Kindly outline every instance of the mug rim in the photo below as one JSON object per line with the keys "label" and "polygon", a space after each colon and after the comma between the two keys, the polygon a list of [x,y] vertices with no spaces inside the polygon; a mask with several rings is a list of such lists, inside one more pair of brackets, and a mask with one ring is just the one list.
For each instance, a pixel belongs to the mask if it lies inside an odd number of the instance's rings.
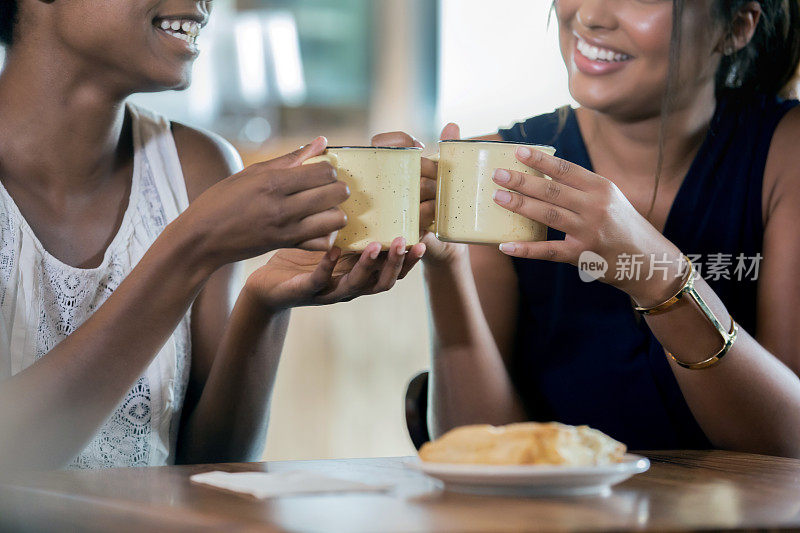
{"label": "mug rim", "polygon": [[442,140],[438,141],[440,144],[445,143],[474,143],[479,144],[483,143],[488,144],[500,144],[522,146],[526,146],[542,148],[547,148],[555,150],[555,146],[520,142],[509,141],[501,140],[503,141],[493,140],[469,139],[465,139],[463,140]]}
{"label": "mug rim", "polygon": [[328,146],[325,150],[332,149],[359,149],[384,150],[424,150],[420,147],[408,147],[386,146]]}

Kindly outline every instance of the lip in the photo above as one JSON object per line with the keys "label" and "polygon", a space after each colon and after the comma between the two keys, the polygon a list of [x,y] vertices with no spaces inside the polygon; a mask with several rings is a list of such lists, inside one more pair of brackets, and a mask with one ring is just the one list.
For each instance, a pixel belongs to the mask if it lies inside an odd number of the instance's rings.
{"label": "lip", "polygon": [[582,39],[593,46],[601,47],[618,53],[625,54],[625,52],[604,45],[595,40],[590,39],[588,40],[577,35],[573,42],[572,61],[576,69],[583,74],[593,76],[600,76],[615,73],[626,68],[633,58],[618,62],[608,62],[589,59],[580,52],[577,47],[578,39]]}

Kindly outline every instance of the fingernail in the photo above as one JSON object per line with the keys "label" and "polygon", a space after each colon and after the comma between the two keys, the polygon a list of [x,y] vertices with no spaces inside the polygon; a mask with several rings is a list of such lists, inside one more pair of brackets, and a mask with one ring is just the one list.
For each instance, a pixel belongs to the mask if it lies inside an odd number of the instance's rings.
{"label": "fingernail", "polygon": [[499,246],[501,252],[509,254],[515,252],[517,247],[515,244],[511,243],[504,243]]}
{"label": "fingernail", "polygon": [[508,183],[511,177],[510,173],[506,170],[502,169],[496,169],[494,177],[494,181],[498,183]]}
{"label": "fingernail", "polygon": [[377,259],[380,254],[381,250],[380,248],[376,248],[378,249],[374,249],[369,255],[370,259],[375,260]]}
{"label": "fingernail", "polygon": [[507,204],[511,201],[512,195],[508,191],[502,190],[497,190],[494,194],[494,199],[497,203],[502,204]]}
{"label": "fingernail", "polygon": [[529,148],[523,147],[519,147],[516,151],[517,156],[523,158],[529,158],[532,154],[531,150]]}
{"label": "fingernail", "polygon": [[407,253],[406,246],[407,242],[405,238],[402,238],[398,244],[397,251],[398,255],[404,255]]}

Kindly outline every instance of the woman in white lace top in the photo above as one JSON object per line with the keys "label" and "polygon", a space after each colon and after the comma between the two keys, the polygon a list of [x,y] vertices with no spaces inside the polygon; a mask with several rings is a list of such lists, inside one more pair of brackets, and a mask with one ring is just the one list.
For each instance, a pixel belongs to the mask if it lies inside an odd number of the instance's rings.
{"label": "woman in white lace top", "polygon": [[[422,244],[407,252],[400,238],[385,255],[375,243],[359,257],[341,258],[338,249],[328,250],[331,235],[346,223],[338,206],[350,193],[328,164],[300,166],[301,162],[324,151],[326,140],[321,137],[291,155],[242,170],[237,153],[223,140],[125,104],[130,93],[186,87],[198,49],[193,41],[209,16],[209,2],[192,0],[119,0],[60,2],[5,0],[0,6],[0,37],[8,46],[6,68],[0,76],[0,467],[107,467],[258,459],[264,442],[270,396],[291,307],[331,303],[389,289],[425,252]],[[228,304],[238,261],[280,248],[304,248],[282,251],[248,279],[233,308]]]}

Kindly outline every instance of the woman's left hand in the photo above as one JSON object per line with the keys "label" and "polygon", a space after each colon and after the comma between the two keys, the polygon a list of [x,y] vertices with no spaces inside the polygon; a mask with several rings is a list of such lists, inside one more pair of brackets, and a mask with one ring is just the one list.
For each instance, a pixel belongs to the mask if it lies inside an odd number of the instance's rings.
{"label": "woman's left hand", "polygon": [[495,194],[495,202],[509,210],[565,233],[566,240],[504,243],[500,250],[510,256],[570,263],[580,267],[581,257],[585,252],[593,252],[604,259],[609,268],[601,280],[625,291],[640,305],[653,305],[663,301],[685,268],[680,251],[637,211],[615,184],[609,180],[572,163],[537,150],[522,148],[517,150],[517,160],[549,177],[553,180],[500,168],[496,171],[494,179],[497,184],[512,191],[498,190]]}
{"label": "woman's left hand", "polygon": [[273,310],[287,309],[292,307],[324,305],[351,300],[360,296],[388,291],[413,268],[425,252],[425,244],[417,244],[406,251],[405,239],[399,238],[394,240],[388,252],[381,252],[380,243],[372,243],[360,254],[341,254],[341,249],[333,248],[327,252],[313,252],[291,249],[280,250],[262,267],[254,272],[248,279],[245,286],[246,293],[263,307]]}

